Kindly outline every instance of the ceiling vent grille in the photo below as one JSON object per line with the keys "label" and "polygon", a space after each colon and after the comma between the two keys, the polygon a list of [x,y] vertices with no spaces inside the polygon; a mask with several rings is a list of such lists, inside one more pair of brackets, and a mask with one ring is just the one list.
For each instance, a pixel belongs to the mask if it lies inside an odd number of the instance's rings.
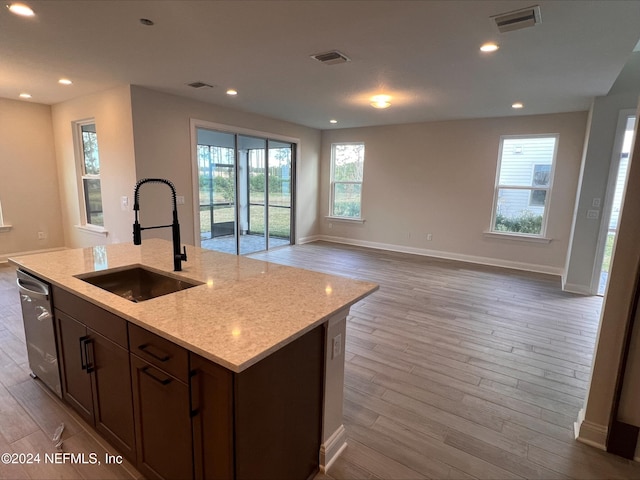
{"label": "ceiling vent grille", "polygon": [[327,52],[313,55],[311,57],[327,65],[332,65],[345,63],[351,60],[341,53],[335,50]]}
{"label": "ceiling vent grille", "polygon": [[542,21],[540,12],[540,8],[538,5],[530,7],[490,17],[495,21],[495,23],[500,33],[512,31],[535,26]]}
{"label": "ceiling vent grille", "polygon": [[188,86],[196,89],[207,88],[213,88],[213,85],[208,84],[203,82],[197,81],[195,82],[189,83],[187,84]]}

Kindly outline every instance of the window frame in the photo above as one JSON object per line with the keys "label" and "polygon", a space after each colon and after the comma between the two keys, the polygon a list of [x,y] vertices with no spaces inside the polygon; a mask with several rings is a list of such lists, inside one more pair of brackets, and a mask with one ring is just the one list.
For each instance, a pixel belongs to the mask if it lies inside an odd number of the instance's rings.
{"label": "window frame", "polygon": [[[364,165],[365,159],[363,152],[362,165],[362,177],[360,181],[338,181],[334,180],[335,168],[335,156],[336,146],[347,145],[361,145],[366,152],[365,142],[361,141],[353,141],[351,142],[336,142],[331,144],[330,173],[329,211],[327,218],[338,220],[358,222],[364,222],[363,211],[363,203],[362,199],[363,195],[364,173]],[[358,217],[352,216],[337,215],[334,213],[336,184],[337,185],[360,185],[360,214]]]}
{"label": "window frame", "polygon": [[[77,178],[80,219],[80,228],[101,233],[106,233],[106,229],[104,223],[104,204],[102,196],[102,182],[101,173],[95,174],[90,174],[86,172],[86,166],[84,150],[84,141],[82,128],[87,125],[95,125],[96,134],[98,129],[96,120],[93,118],[73,122],[73,129],[76,157],[76,174]],[[100,195],[103,217],[103,225],[91,223],[89,213],[90,205],[88,195],[85,188],[85,180],[98,180],[100,184],[101,197]],[[100,150],[98,143],[98,156]]]}
{"label": "window frame", "polygon": [[[546,239],[548,219],[556,167],[559,139],[559,133],[548,133],[542,134],[502,135],[500,138],[496,172],[495,178],[492,211],[489,228],[487,233],[491,235],[521,237],[524,239]],[[545,164],[534,163],[531,178],[531,186],[500,184],[500,176],[502,165],[504,144],[505,140],[524,139],[528,140],[535,138],[555,138],[551,164],[548,187],[534,185],[534,181],[535,165],[547,165]],[[496,217],[498,209],[499,191],[502,189],[517,190],[526,190],[530,192],[527,204],[530,206],[530,201],[533,191],[538,190],[542,190],[546,191],[543,209],[540,233],[536,234],[495,230]]]}

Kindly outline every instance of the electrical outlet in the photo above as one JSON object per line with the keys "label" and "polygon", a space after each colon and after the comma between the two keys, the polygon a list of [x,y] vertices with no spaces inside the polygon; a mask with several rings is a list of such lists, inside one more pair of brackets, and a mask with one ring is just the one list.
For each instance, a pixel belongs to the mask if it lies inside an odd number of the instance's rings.
{"label": "electrical outlet", "polygon": [[429,232],[426,236],[426,240],[428,241],[432,241],[433,237],[434,236],[430,233]]}
{"label": "electrical outlet", "polygon": [[599,217],[599,210],[588,210],[587,213],[587,218],[590,219],[598,219]]}
{"label": "electrical outlet", "polygon": [[592,205],[592,207],[599,208],[601,205],[601,198],[593,198]]}
{"label": "electrical outlet", "polygon": [[332,229],[332,223],[329,223],[328,226],[329,229]]}
{"label": "electrical outlet", "polygon": [[47,236],[46,232],[40,231],[39,231],[37,235],[39,240],[44,240],[48,237]]}
{"label": "electrical outlet", "polygon": [[185,197],[183,196],[177,196],[176,199],[178,205],[184,205],[185,203]]}
{"label": "electrical outlet", "polygon": [[332,359],[338,357],[342,352],[341,334],[337,334],[333,339],[332,346]]}
{"label": "electrical outlet", "polygon": [[122,196],[121,199],[121,210],[123,211],[127,211],[128,209],[129,204],[129,200],[127,196]]}

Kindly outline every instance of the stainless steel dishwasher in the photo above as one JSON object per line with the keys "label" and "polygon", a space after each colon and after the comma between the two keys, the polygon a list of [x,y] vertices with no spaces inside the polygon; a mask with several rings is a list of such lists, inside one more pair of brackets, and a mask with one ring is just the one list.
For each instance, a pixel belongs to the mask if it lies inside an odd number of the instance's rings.
{"label": "stainless steel dishwasher", "polygon": [[50,288],[48,284],[24,271],[17,270],[17,283],[20,295],[28,356],[30,368],[34,377],[40,378],[46,385],[60,397],[62,396],[60,375],[55,337],[54,319]]}

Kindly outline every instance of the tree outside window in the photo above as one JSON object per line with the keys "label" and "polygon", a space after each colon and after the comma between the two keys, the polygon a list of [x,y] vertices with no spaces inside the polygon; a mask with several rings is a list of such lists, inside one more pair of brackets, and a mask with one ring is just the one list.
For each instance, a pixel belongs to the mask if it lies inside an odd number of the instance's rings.
{"label": "tree outside window", "polygon": [[100,163],[97,134],[95,123],[91,122],[84,123],[78,123],[81,145],[81,151],[82,157],[80,167],[81,171],[83,203],[86,224],[100,227],[104,227],[104,223],[101,190],[100,167]]}

